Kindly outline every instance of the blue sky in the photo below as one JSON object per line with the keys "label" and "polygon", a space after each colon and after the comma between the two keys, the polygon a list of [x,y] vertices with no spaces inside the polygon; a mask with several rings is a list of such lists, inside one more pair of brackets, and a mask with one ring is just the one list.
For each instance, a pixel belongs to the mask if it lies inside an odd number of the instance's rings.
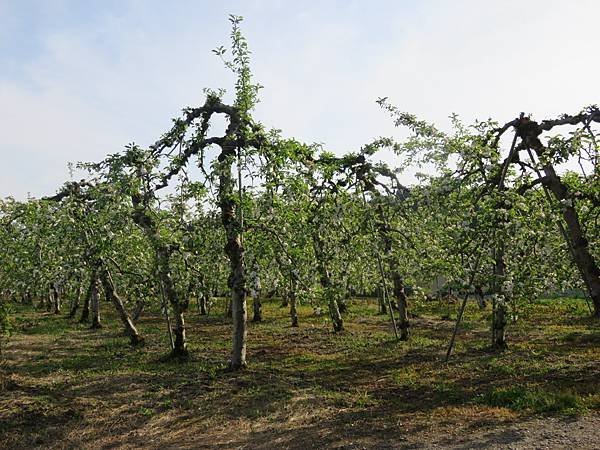
{"label": "blue sky", "polygon": [[600,2],[592,0],[565,1],[306,1],[260,0],[238,1],[21,1],[0,0],[0,197],[11,195],[21,199],[29,192],[36,197],[52,193],[68,178],[67,161],[97,160],[133,141],[147,146],[160,136],[183,107],[201,104],[203,87],[231,88],[231,77],[210,50],[228,42],[229,26],[227,16],[231,13],[245,16],[243,27],[253,53],[253,69],[256,79],[265,86],[255,115],[268,126],[282,129],[286,135],[310,142],[321,142],[336,152],[351,150],[379,135],[401,135],[373,102],[383,95],[402,108],[444,125],[452,111],[468,120],[492,117],[500,121],[510,120],[521,110],[543,117],[579,110],[582,106],[600,102],[596,78],[599,71],[597,21],[600,16]]}

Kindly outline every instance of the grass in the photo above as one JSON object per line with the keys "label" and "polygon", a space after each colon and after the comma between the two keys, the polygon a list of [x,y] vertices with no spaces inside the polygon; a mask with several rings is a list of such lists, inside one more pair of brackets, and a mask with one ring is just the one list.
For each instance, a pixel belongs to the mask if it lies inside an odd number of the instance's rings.
{"label": "grass", "polygon": [[580,414],[586,411],[586,403],[595,404],[591,401],[587,402],[579,395],[570,391],[558,392],[548,391],[542,388],[529,388],[522,386],[514,386],[514,387],[499,389],[494,389],[482,396],[481,403],[491,406],[508,408],[518,411],[530,411],[536,413],[553,413],[557,412],[565,414]]}
{"label": "grass", "polygon": [[399,422],[405,433],[457,433],[481,423],[518,421],[536,415],[595,415],[600,409],[600,324],[588,318],[583,300],[557,299],[529,303],[518,307],[519,321],[509,324],[509,349],[500,353],[489,352],[489,310],[481,311],[472,303],[466,308],[465,324],[458,333],[456,349],[449,363],[442,362],[454,322],[441,319],[449,312],[454,319],[458,305],[439,305],[433,302],[413,305],[411,335],[409,342],[395,342],[388,316],[378,314],[375,300],[352,300],[343,333],[333,334],[326,316],[315,317],[311,306],[300,307],[300,328],[290,328],[288,311],[276,301],[263,301],[264,322],[249,324],[248,369],[235,373],[226,372],[231,330],[229,321],[221,316],[223,304],[216,304],[208,318],[190,310],[187,317],[190,359],[186,362],[167,360],[168,340],[163,319],[156,312],[148,311],[138,324],[147,344],[138,350],[130,347],[109,304],[102,305],[104,327],[97,331],[60,316],[21,307],[15,309],[15,334],[6,345],[0,368],[0,448],[147,446],[229,448],[245,445],[252,448],[316,448],[360,442],[367,447],[396,437]]}

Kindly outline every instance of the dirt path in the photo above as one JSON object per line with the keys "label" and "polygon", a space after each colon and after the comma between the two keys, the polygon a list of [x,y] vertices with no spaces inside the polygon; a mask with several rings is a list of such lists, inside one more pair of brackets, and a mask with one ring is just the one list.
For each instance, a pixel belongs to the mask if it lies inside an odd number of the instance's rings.
{"label": "dirt path", "polygon": [[[600,415],[574,418],[537,418],[514,424],[483,429],[461,435],[447,434],[434,431],[417,436],[389,448],[424,449],[503,449],[509,450],[534,449],[600,449]],[[381,448],[387,448],[383,444]]]}

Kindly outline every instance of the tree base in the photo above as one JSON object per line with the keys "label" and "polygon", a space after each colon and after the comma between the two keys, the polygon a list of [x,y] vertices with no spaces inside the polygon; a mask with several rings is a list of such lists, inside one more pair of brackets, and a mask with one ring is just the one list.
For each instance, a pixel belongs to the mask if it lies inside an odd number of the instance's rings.
{"label": "tree base", "polygon": [[134,336],[131,336],[130,339],[130,345],[134,347],[140,347],[144,345],[146,343],[145,342],[144,338],[138,335]]}
{"label": "tree base", "polygon": [[226,372],[234,372],[246,369],[247,368],[247,364],[246,362],[237,364],[234,364],[230,361],[226,370]]}
{"label": "tree base", "polygon": [[504,351],[508,349],[508,346],[506,342],[502,342],[504,343],[496,343],[491,347],[492,351]]}
{"label": "tree base", "polygon": [[188,350],[186,349],[173,349],[168,356],[169,361],[170,360],[174,360],[182,362],[186,361],[190,359],[190,354]]}

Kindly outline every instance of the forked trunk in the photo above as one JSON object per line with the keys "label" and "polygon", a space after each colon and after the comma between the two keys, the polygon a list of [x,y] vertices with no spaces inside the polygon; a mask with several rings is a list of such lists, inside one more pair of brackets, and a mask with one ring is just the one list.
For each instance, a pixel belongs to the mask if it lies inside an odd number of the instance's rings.
{"label": "forked trunk", "polygon": [[[219,187],[219,203],[222,224],[225,232],[226,242],[224,249],[229,259],[230,265],[230,272],[228,284],[231,289],[231,305],[233,328],[232,351],[229,366],[230,370],[237,370],[246,367],[247,312],[246,307],[246,273],[242,241],[243,223],[242,217],[236,213],[235,184],[232,174],[232,165],[235,158],[239,156],[238,141],[242,124],[242,118],[236,108],[220,106],[228,116],[229,122],[225,137],[219,143],[221,151],[218,157]],[[241,176],[240,181],[238,195],[241,196]]]}
{"label": "forked trunk", "polygon": [[405,341],[409,339],[409,332],[410,324],[408,316],[408,303],[403,279],[400,273],[398,261],[392,251],[392,239],[390,235],[387,219],[382,206],[380,204],[377,209],[380,222],[379,221],[378,228],[379,232],[384,244],[385,259],[393,282],[393,290],[394,298],[399,314],[397,325],[400,331],[399,339]]}
{"label": "forked trunk", "polygon": [[[181,298],[171,274],[171,255],[174,249],[162,239],[159,227],[153,216],[149,213],[150,209],[149,203],[152,196],[147,193],[143,195],[135,192],[132,196],[132,202],[135,208],[132,217],[136,223],[143,230],[153,246],[157,271],[159,280],[164,311],[167,321],[170,340],[173,333],[175,338],[172,342],[172,355],[178,357],[187,355],[187,350],[184,315],[189,303],[189,297]],[[175,316],[175,330],[172,331],[165,300],[172,306]],[[192,286],[190,283],[190,291]]]}
{"label": "forked trunk", "polygon": [[173,343],[172,356],[178,357],[187,356],[187,346],[184,313],[187,309],[189,297],[180,300],[180,293],[177,291],[176,286],[170,274],[170,254],[166,248],[161,245],[157,245],[158,267],[160,280],[162,284],[162,288],[166,297],[172,308],[174,316],[174,327],[173,331],[174,339]]}
{"label": "forked trunk", "polygon": [[331,280],[331,275],[325,264],[324,258],[323,243],[320,236],[316,235],[313,235],[313,247],[315,251],[315,255],[317,260],[317,270],[319,274],[319,279],[325,298],[327,302],[334,332],[341,332],[343,329],[343,321],[337,300],[337,290],[335,289]]}

